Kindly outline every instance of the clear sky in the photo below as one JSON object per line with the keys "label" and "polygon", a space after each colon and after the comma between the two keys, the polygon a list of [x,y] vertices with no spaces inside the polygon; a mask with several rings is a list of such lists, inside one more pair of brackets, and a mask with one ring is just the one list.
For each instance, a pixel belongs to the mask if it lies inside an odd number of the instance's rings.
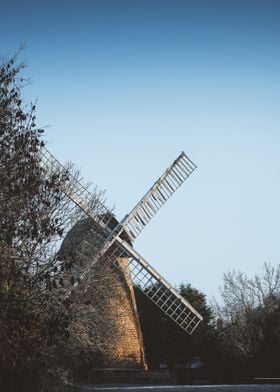
{"label": "clear sky", "polygon": [[34,81],[25,91],[25,97],[32,99],[38,98],[38,125],[49,125],[46,134],[49,149],[63,162],[71,160],[81,169],[85,179],[107,191],[108,204],[115,207],[117,217],[122,218],[137,202],[144,193],[183,149],[199,167],[145,229],[135,244],[135,248],[173,285],[186,280],[211,297],[217,295],[223,272],[235,268],[250,274],[261,271],[262,264],[267,261],[277,265],[280,261],[279,229],[280,223],[280,153],[279,111],[280,95],[280,1],[266,0],[159,0],[99,0],[22,1],[0,0],[0,37],[2,55],[13,54],[22,42],[27,44],[20,56],[28,65],[25,75]]}

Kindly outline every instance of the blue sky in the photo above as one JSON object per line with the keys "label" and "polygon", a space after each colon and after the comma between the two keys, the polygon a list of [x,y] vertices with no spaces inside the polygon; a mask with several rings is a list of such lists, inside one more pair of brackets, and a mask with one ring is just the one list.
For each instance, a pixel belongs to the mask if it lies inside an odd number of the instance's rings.
{"label": "blue sky", "polygon": [[116,206],[116,214],[120,218],[129,211],[156,179],[183,149],[199,167],[143,232],[134,246],[174,285],[186,280],[209,296],[217,295],[223,272],[233,268],[252,274],[260,271],[264,262],[279,263],[280,189],[279,183],[280,159],[279,105],[280,101],[280,2],[268,0],[216,1],[207,0],[77,1],[26,1],[0,0],[0,19],[1,55],[13,54],[23,42],[27,47],[19,56],[29,65],[23,73],[34,81],[25,90],[25,97],[32,99],[38,98],[38,124],[47,127],[46,137],[49,149],[63,162],[71,160],[81,169],[85,179],[107,191],[108,204]]}

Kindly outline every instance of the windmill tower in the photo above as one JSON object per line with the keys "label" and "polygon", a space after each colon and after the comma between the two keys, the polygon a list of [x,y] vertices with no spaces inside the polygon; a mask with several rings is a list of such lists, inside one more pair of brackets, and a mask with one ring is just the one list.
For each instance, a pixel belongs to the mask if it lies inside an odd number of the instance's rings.
{"label": "windmill tower", "polygon": [[[135,285],[170,318],[186,332],[191,335],[202,320],[202,316],[153,268],[149,262],[132,247],[133,242],[156,213],[192,173],[196,168],[196,166],[183,151],[178,157],[148,191],[135,207],[118,223],[114,217],[104,204],[94,198],[92,194],[75,178],[71,179],[72,186],[64,189],[64,193],[72,203],[82,210],[87,218],[79,222],[70,230],[60,250],[66,259],[71,254],[75,262],[82,260],[83,268],[76,268],[76,274],[79,278],[75,284],[84,279],[93,271],[98,271],[104,261],[109,275],[113,277],[113,288],[107,293],[101,307],[116,320],[116,327],[110,335],[112,340],[109,344],[116,349],[111,358],[123,360],[129,358],[141,367],[145,365],[144,350],[135,305],[135,299],[132,286]],[[43,147],[42,152],[42,162],[47,171],[65,173],[65,168]],[[124,339],[133,337],[128,345]],[[124,350],[125,346],[131,350]]]}

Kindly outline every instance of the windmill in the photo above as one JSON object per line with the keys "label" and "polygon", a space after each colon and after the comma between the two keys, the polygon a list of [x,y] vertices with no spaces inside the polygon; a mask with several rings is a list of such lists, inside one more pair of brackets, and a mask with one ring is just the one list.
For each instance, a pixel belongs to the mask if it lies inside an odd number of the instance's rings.
{"label": "windmill", "polygon": [[[192,334],[202,320],[202,316],[195,310],[189,302],[185,299],[153,268],[149,262],[132,247],[133,242],[156,213],[192,173],[197,167],[183,151],[177,158],[159,178],[137,204],[121,221],[117,222],[108,208],[91,194],[86,187],[75,178],[71,178],[72,187],[65,187],[64,192],[68,199],[82,211],[94,225],[98,240],[98,247],[89,236],[85,237],[82,242],[83,248],[82,252],[83,256],[90,255],[86,264],[79,272],[79,281],[85,279],[93,268],[105,257],[116,268],[120,270],[123,275],[129,276],[133,284],[171,319],[188,334]],[[41,160],[47,172],[65,172],[65,169],[44,146],[41,151]],[[119,263],[120,259],[125,259],[126,263]],[[75,285],[79,284],[77,279]]]}

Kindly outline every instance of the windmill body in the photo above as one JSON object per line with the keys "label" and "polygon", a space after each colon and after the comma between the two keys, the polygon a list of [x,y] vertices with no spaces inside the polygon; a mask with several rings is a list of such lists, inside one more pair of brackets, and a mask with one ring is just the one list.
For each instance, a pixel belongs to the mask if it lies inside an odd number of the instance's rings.
{"label": "windmill body", "polygon": [[[127,368],[146,369],[145,353],[141,330],[139,323],[135,297],[131,275],[129,271],[127,258],[120,257],[115,260],[115,264],[106,262],[101,263],[97,263],[93,266],[92,271],[94,285],[93,290],[90,294],[85,296],[88,301],[87,310],[93,320],[93,326],[98,332],[98,346],[102,346],[102,353],[95,361],[95,368],[101,367],[104,368]],[[100,233],[100,227],[90,218],[86,218],[77,222],[71,229],[66,236],[60,249],[60,258],[66,261],[72,260],[74,266],[71,270],[71,275],[77,277],[81,275],[84,265],[95,258],[95,248],[87,249],[87,256],[85,259],[82,248],[78,255],[75,249],[79,249],[85,240],[93,243]],[[118,221],[112,219],[116,226]]]}

